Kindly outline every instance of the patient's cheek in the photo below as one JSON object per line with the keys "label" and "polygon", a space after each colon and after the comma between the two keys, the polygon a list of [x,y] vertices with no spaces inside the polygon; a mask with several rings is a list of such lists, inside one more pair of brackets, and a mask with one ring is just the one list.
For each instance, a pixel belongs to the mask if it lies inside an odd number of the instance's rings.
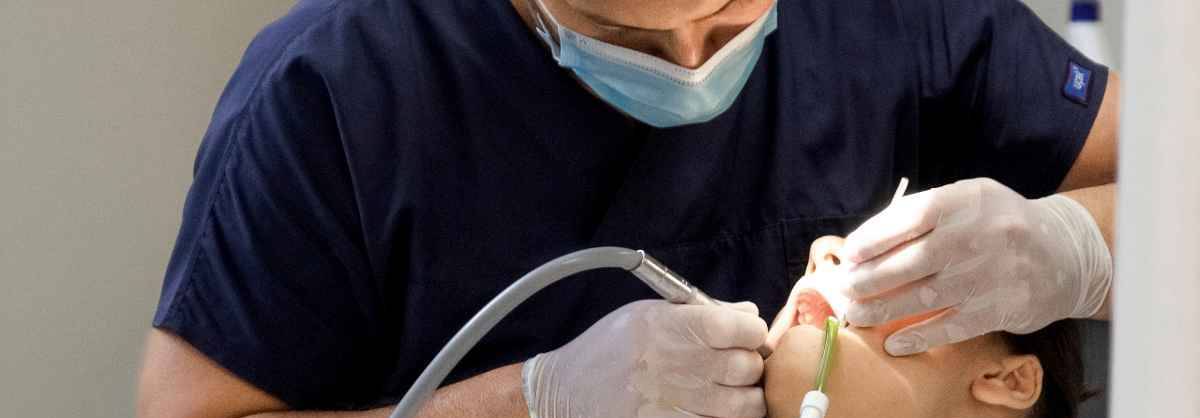
{"label": "patient's cheek", "polygon": [[764,389],[767,405],[767,418],[795,418],[799,409],[802,393],[798,389],[794,389],[798,380],[789,374],[790,369],[779,365],[779,361],[773,364],[768,363],[765,373]]}
{"label": "patient's cheek", "polygon": [[773,355],[767,359],[764,375],[764,388],[769,418],[796,418],[804,394],[813,388],[816,364],[819,360],[819,354],[821,331],[810,327],[795,327],[785,335]]}

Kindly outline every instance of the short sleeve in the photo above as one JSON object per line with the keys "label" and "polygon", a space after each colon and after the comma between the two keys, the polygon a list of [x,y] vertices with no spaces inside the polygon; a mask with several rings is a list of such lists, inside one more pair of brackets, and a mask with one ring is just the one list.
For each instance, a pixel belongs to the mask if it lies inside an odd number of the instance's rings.
{"label": "short sleeve", "polygon": [[375,398],[385,371],[378,364],[392,364],[395,359],[381,360],[382,311],[378,281],[365,254],[354,184],[329,98],[320,76],[300,59],[283,58],[270,64],[266,71],[254,71],[255,64],[247,61],[230,82],[197,157],[195,177],[187,198],[181,229],[166,275],[153,325],[181,337],[224,368],[298,409],[360,407]]}
{"label": "short sleeve", "polygon": [[1041,21],[1028,7],[1016,0],[915,0],[900,2],[903,24],[916,49],[921,100],[922,169],[945,182],[974,177],[992,177],[1030,198],[1054,193],[1068,172],[1090,132],[1107,86],[1108,69],[1075,50]]}

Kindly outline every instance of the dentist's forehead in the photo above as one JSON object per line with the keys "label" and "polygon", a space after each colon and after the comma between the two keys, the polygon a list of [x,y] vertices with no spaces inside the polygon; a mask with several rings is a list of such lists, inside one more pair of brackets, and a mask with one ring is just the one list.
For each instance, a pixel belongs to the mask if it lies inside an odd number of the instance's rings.
{"label": "dentist's forehead", "polygon": [[617,24],[652,29],[670,29],[695,20],[714,14],[731,2],[740,0],[564,0],[577,11],[595,18]]}

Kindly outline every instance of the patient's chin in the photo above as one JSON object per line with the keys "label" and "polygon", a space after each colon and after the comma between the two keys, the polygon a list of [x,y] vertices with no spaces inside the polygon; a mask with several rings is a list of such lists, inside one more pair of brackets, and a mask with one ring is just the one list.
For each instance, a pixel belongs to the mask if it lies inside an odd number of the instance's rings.
{"label": "patient's chin", "polygon": [[[917,388],[922,381],[919,369],[922,358],[894,358],[873,347],[881,342],[869,333],[860,336],[854,328],[840,333],[831,373],[826,383],[825,392],[832,402],[826,418],[843,418],[877,416],[893,418],[917,417],[922,405],[922,390],[941,390],[941,388]],[[823,329],[810,326],[798,326],[788,331],[771,357],[767,359],[764,384],[769,418],[796,418],[804,394],[813,389],[824,336]]]}

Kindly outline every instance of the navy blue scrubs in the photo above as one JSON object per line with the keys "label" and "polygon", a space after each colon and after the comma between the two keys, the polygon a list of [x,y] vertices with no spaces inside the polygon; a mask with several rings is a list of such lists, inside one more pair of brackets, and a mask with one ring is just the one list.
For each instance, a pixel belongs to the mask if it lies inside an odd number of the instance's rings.
{"label": "navy blue scrubs", "polygon": [[[778,25],[748,83],[730,110],[706,124],[659,130],[632,121],[587,93],[550,55],[506,0],[303,0],[254,40],[220,100],[201,147],[154,325],[181,337],[231,372],[298,409],[362,408],[395,402],[444,343],[475,312],[515,278],[555,256],[586,247],[612,245],[644,249],[719,299],[758,302],[764,317],[772,317],[805,266],[809,243],[823,234],[846,234],[886,203],[901,176],[910,177],[915,191],[971,177],[990,176],[1031,198],[1055,192],[1084,143],[1103,97],[1107,70],[1075,52],[1016,0],[780,0]],[[450,379],[461,379],[559,347],[618,306],[655,295],[624,272],[593,272],[553,286],[519,308],[468,355]]]}

